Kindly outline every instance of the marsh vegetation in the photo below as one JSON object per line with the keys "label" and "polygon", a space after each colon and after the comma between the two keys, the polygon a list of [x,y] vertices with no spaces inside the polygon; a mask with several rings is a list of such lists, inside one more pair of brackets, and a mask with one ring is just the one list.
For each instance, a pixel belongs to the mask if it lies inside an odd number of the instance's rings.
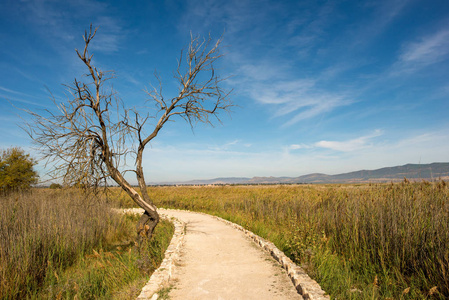
{"label": "marsh vegetation", "polygon": [[136,227],[139,216],[125,216],[114,212],[112,202],[104,198],[88,200],[75,190],[34,189],[31,193],[17,193],[2,197],[0,203],[0,299],[135,299],[153,271],[160,264],[173,233],[172,223],[161,221],[151,241],[146,240],[136,247]]}
{"label": "marsh vegetation", "polygon": [[[447,299],[449,295],[449,188],[444,181],[413,183],[406,181],[396,184],[334,185],[232,186],[206,187],[149,187],[148,191],[157,206],[200,211],[219,216],[239,224],[274,243],[314,278],[333,299]],[[103,207],[132,207],[136,205],[121,188],[111,188],[107,199],[87,203],[73,191],[57,190],[36,190],[31,194],[16,195],[2,198],[0,205],[0,260],[1,298],[10,299],[24,297],[44,298],[72,297],[121,298],[136,294],[163,255],[164,246],[168,244],[173,230],[170,224],[160,223],[148,248],[151,254],[139,257],[134,244],[136,234],[134,228],[138,218],[120,216]]]}
{"label": "marsh vegetation", "polygon": [[[428,183],[412,183],[405,181],[399,184],[353,185],[310,185],[254,186],[190,187],[153,187],[149,190],[157,206],[200,211],[216,215],[237,223],[271,241],[311,275],[335,299],[447,299],[449,295],[449,189],[445,182]],[[116,199],[127,205],[126,198],[117,195]]]}

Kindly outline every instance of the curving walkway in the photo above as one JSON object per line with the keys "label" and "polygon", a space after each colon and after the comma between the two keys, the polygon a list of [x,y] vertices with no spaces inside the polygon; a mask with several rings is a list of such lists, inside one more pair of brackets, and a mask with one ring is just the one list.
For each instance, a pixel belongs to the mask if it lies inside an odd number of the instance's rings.
{"label": "curving walkway", "polygon": [[172,216],[186,223],[186,232],[178,264],[170,281],[172,288],[169,294],[170,299],[297,299],[304,299],[297,292],[292,282],[280,265],[266,252],[261,249],[243,233],[209,215],[181,211],[160,209],[160,212],[168,216]]}

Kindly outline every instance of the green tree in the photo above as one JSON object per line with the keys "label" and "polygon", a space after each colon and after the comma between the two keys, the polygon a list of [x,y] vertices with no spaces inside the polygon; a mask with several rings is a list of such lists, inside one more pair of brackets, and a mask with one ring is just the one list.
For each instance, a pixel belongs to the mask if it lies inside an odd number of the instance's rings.
{"label": "green tree", "polygon": [[0,191],[3,193],[14,191],[29,189],[31,185],[37,183],[38,179],[38,174],[33,168],[37,162],[28,154],[22,149],[18,147],[12,147],[5,150],[2,150],[0,154]]}

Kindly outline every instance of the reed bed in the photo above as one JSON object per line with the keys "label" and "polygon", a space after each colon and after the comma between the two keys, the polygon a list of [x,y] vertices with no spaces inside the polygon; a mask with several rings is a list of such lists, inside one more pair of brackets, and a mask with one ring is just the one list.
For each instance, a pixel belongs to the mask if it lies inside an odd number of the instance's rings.
{"label": "reed bed", "polygon": [[130,294],[135,297],[151,273],[162,260],[164,252],[173,234],[173,229],[171,223],[162,223],[159,227],[154,239],[138,252],[134,246],[136,217],[124,216],[111,211],[111,202],[105,199],[89,200],[73,190],[34,189],[32,193],[27,193],[5,196],[0,199],[0,299],[70,299],[74,298],[85,299],[112,299],[114,295],[120,295],[118,299],[126,299],[125,295]]}
{"label": "reed bed", "polygon": [[272,241],[297,263],[304,267],[311,276],[317,280],[333,299],[449,299],[449,189],[444,181],[415,183],[405,181],[399,184],[353,185],[250,186],[196,187],[151,187],[150,192],[157,206],[200,211],[220,216],[242,225],[248,229]]}

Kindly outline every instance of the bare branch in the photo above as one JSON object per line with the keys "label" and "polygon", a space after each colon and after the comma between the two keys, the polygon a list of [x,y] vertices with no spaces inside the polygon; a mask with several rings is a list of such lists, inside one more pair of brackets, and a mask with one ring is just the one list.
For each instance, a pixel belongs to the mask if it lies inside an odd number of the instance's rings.
{"label": "bare branch", "polygon": [[[221,57],[220,50],[221,38],[214,42],[210,36],[206,39],[191,36],[191,41],[186,51],[181,51],[174,77],[178,82],[178,94],[171,99],[164,98],[161,79],[156,72],[155,77],[158,82],[158,88],[152,87],[146,91],[148,98],[146,102],[154,105],[155,109],[126,108],[112,87],[106,88],[105,84],[114,77],[114,72],[98,70],[92,63],[93,54],[89,54],[89,46],[98,31],[91,26],[84,34],[84,49],[80,51],[76,49],[76,53],[88,71],[84,81],[75,78],[72,84],[66,86],[70,95],[65,103],[58,104],[55,98],[52,99],[58,112],[45,111],[41,114],[29,111],[34,121],[27,126],[27,132],[40,149],[48,164],[53,166],[53,176],[61,178],[66,185],[76,185],[91,188],[96,188],[107,185],[108,180],[113,180],[126,191],[131,198],[146,211],[139,224],[141,231],[145,229],[145,224],[157,224],[159,217],[147,191],[142,164],[144,149],[151,140],[156,137],[166,123],[179,117],[187,121],[192,127],[200,122],[212,125],[214,118],[220,122],[219,114],[230,109],[232,104],[229,98],[230,93],[222,88],[222,84],[225,79],[218,76],[214,64]],[[125,180],[125,173],[135,173],[139,186],[141,195]],[[128,161],[134,159],[134,169],[129,168]],[[150,119],[156,120],[156,124],[151,124]]]}
{"label": "bare branch", "polygon": [[[207,40],[191,36],[191,39],[186,56],[181,50],[181,55],[178,61],[178,66],[174,77],[178,80],[179,86],[178,96],[170,100],[170,105],[166,105],[161,93],[154,90],[150,93],[148,93],[152,100],[159,104],[159,111],[163,112],[158,121],[152,133],[143,141],[144,145],[156,137],[163,125],[173,117],[178,116],[187,121],[192,127],[199,122],[212,125],[211,116],[220,122],[219,114],[224,111],[228,112],[233,105],[230,99],[230,92],[224,90],[221,85],[226,78],[222,78],[216,75],[214,64],[222,55],[219,50],[222,38],[213,43],[210,35]],[[185,68],[183,63],[185,58]]]}

